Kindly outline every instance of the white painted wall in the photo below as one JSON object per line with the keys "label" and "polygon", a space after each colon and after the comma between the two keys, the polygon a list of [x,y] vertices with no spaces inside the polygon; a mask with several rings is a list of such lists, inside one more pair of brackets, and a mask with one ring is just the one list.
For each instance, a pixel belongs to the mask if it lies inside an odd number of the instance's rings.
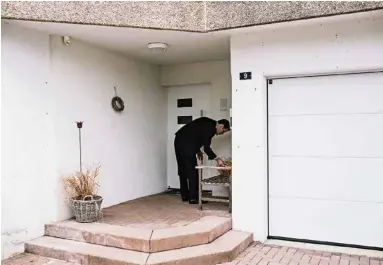
{"label": "white painted wall", "polygon": [[[229,108],[231,107],[231,87],[230,62],[226,60],[224,61],[212,61],[197,63],[166,66],[161,66],[161,82],[163,86],[174,86],[209,83],[211,84],[211,105],[209,117],[218,120],[224,118],[230,120]],[[214,137],[212,141],[212,147],[218,156],[231,157],[231,132],[221,136]],[[220,111],[220,98],[228,98],[228,111]],[[218,195],[227,193],[225,188],[214,188],[213,192]]]}
{"label": "white painted wall", "polygon": [[[264,241],[268,235],[267,196],[267,117],[266,94],[266,77],[272,77],[306,75],[314,75],[326,73],[362,71],[377,69],[383,69],[383,12],[379,11],[288,23],[258,27],[257,33],[246,35],[236,35],[231,38],[231,55],[233,120],[235,131],[233,135],[233,201],[233,228],[253,232],[256,240]],[[253,75],[252,80],[239,81],[239,73],[251,71]]]}
{"label": "white painted wall", "polygon": [[[60,184],[61,176],[79,168],[78,153],[78,133],[75,121],[84,121],[83,136],[83,161],[86,166],[96,162],[101,163],[100,188],[99,192],[104,198],[104,207],[147,195],[160,192],[166,189],[166,91],[160,85],[159,67],[133,61],[123,56],[73,40],[71,47],[64,46],[59,37],[53,37],[37,32],[9,25],[2,24],[2,158],[2,239],[3,259],[16,252],[23,251],[23,242],[42,235],[45,223],[70,217],[70,211],[65,203]],[[114,94],[113,86],[117,86],[117,92],[125,101],[125,109],[123,113],[115,113],[109,103]]]}
{"label": "white painted wall", "polygon": [[212,87],[211,93],[212,97],[212,118],[218,119],[229,118],[229,112],[220,111],[220,98],[228,98],[229,106],[231,103],[231,86],[230,63],[227,59],[223,61],[212,61],[197,63],[186,64],[167,66],[161,66],[161,84],[164,86],[172,86],[207,83],[211,83]]}
{"label": "white painted wall", "polygon": [[[83,150],[84,164],[90,165],[94,162],[100,162],[102,167],[101,188],[100,192],[105,198],[104,205],[109,206],[146,195],[160,192],[166,189],[166,179],[165,175],[166,161],[166,93],[159,83],[160,78],[158,67],[132,61],[122,56],[113,54],[76,41],[69,47],[62,46],[61,39],[56,37],[51,40],[52,49],[51,64],[54,83],[52,85],[57,89],[56,116],[55,126],[57,142],[65,142],[65,145],[59,145],[57,149],[58,165],[58,172],[62,174],[78,167],[78,145],[77,140],[78,134],[74,120],[84,120],[83,137]],[[111,108],[110,101],[114,94],[113,86],[116,86],[117,92],[125,101],[125,110],[121,113],[117,113]]]}
{"label": "white painted wall", "polygon": [[57,209],[56,183],[58,178],[55,169],[56,161],[55,157],[52,109],[54,104],[52,100],[52,91],[47,84],[49,80],[49,37],[43,34],[9,26],[2,23],[2,38],[1,42],[2,61],[1,98],[2,104],[1,127],[2,132],[1,139],[1,189],[2,203],[1,207],[2,215],[2,259],[14,253],[23,251],[25,240],[43,235],[44,223],[55,218]]}

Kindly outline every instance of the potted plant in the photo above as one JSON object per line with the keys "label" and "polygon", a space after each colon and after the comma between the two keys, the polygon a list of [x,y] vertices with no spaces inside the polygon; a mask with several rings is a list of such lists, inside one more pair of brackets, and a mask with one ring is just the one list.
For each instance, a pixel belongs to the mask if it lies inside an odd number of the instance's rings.
{"label": "potted plant", "polygon": [[82,223],[89,223],[97,221],[102,218],[101,206],[103,199],[101,196],[97,195],[97,190],[99,186],[97,180],[99,173],[100,166],[98,166],[93,169],[88,169],[84,172],[80,171],[77,171],[72,174],[68,176],[63,178],[64,188],[69,198],[70,205],[74,213],[76,221]]}

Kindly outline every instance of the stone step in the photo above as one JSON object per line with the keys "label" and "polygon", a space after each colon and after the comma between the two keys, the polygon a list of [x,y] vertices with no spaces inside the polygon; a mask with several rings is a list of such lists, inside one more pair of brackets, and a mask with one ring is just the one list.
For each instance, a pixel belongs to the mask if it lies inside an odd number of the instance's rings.
{"label": "stone step", "polygon": [[231,230],[211,243],[206,245],[202,245],[191,247],[150,254],[146,264],[155,265],[213,265],[226,262],[229,262],[233,260],[253,242],[253,235],[250,233]]}
{"label": "stone step", "polygon": [[45,230],[45,235],[48,236],[100,245],[150,253],[182,248],[210,243],[231,229],[231,218],[211,216],[207,216],[185,226],[173,227],[153,230],[122,226],[112,225],[101,223],[79,223],[73,220],[65,221],[46,225]]}
{"label": "stone step", "polygon": [[122,249],[109,247],[69,240],[45,236],[26,243],[25,248],[26,252],[41,256],[60,260],[85,265],[136,265],[146,264],[149,254],[147,253]]}
{"label": "stone step", "polygon": [[153,253],[147,253],[123,249],[104,246],[69,240],[45,236],[31,241],[26,244],[26,252],[60,260],[86,265],[142,265],[146,264],[155,265],[213,265],[220,263],[232,261],[238,255],[250,245],[253,240],[250,233],[231,230],[222,236],[212,242],[205,245],[201,245],[179,249]]}

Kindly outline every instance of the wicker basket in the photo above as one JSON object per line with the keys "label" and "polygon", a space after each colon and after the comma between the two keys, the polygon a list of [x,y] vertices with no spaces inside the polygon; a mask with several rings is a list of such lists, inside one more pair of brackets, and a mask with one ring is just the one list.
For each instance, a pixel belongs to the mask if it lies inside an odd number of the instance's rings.
{"label": "wicker basket", "polygon": [[231,170],[218,170],[219,174],[223,177],[226,178],[231,177],[231,172],[232,174]]}
{"label": "wicker basket", "polygon": [[88,195],[83,198],[83,200],[71,199],[71,203],[72,209],[74,213],[76,221],[82,223],[90,223],[95,222],[101,219],[102,218],[101,207],[101,206],[103,199],[101,196],[95,195]]}
{"label": "wicker basket", "polygon": [[[231,177],[232,171],[233,170],[218,170],[219,173],[222,177],[227,178]],[[228,159],[223,159],[224,165],[228,167],[232,167],[232,163],[230,158]]]}

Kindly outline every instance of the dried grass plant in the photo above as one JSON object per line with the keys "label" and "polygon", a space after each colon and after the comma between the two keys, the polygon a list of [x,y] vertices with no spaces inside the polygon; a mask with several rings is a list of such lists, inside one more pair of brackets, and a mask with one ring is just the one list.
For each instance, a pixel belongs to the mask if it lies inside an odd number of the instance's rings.
{"label": "dried grass plant", "polygon": [[96,195],[98,191],[99,184],[98,183],[98,179],[100,166],[96,166],[95,168],[88,168],[83,172],[77,171],[70,175],[63,178],[63,183],[64,189],[70,199],[83,200],[85,196],[90,195]]}

